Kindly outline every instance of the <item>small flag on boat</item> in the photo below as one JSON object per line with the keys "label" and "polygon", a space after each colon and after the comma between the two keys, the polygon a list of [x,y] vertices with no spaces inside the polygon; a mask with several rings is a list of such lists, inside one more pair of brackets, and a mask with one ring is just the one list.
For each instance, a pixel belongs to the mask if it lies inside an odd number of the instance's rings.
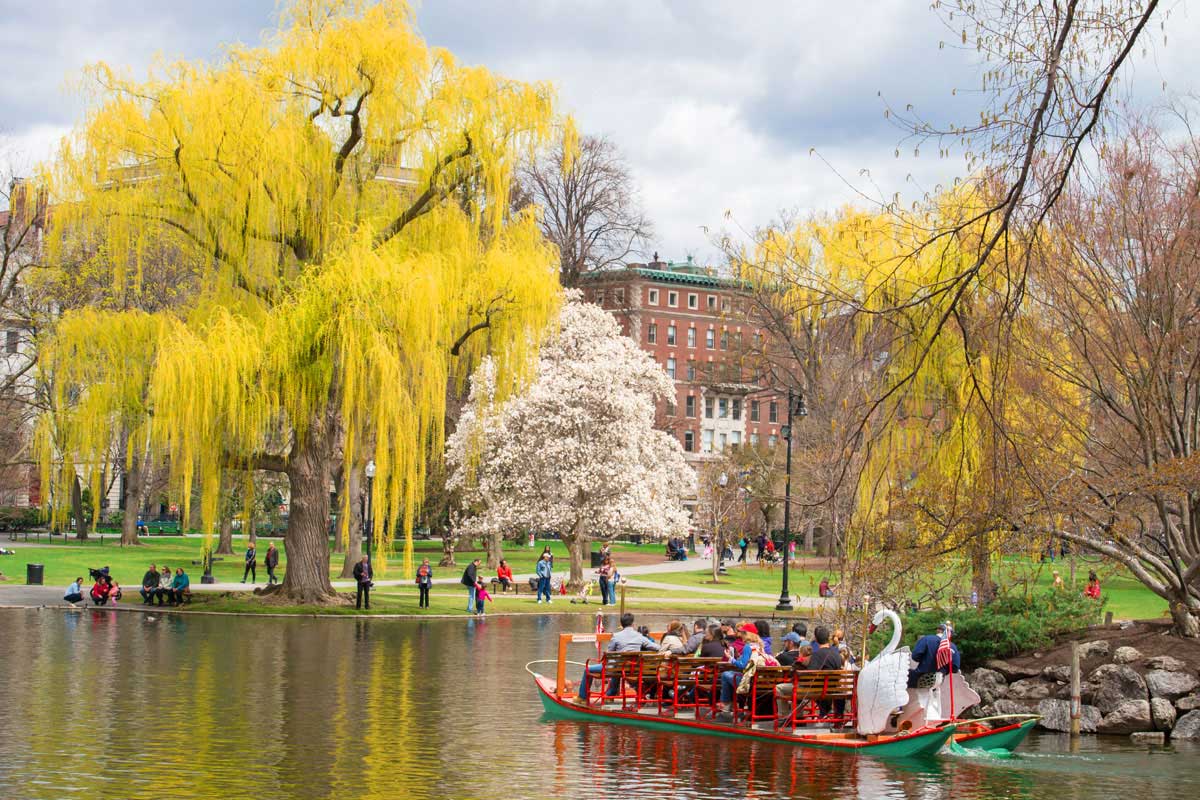
{"label": "small flag on boat", "polygon": [[600,634],[605,632],[604,628],[603,617],[602,613],[597,612],[595,633]]}
{"label": "small flag on boat", "polygon": [[939,643],[936,653],[936,663],[938,670],[942,669],[949,668],[953,660],[953,652],[951,646],[951,637],[952,629],[947,625],[945,631],[945,636]]}

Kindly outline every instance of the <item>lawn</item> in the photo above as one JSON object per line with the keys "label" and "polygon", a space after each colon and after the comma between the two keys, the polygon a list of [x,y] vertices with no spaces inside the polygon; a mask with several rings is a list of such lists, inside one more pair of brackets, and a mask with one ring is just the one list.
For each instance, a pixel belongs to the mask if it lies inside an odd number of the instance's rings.
{"label": "lawn", "polygon": [[[88,569],[109,566],[115,579],[125,586],[137,586],[150,563],[175,567],[182,566],[197,584],[203,571],[201,563],[203,540],[195,537],[165,536],[143,537],[141,546],[121,547],[117,539],[106,536],[83,541],[57,538],[54,544],[11,544],[0,540],[0,546],[15,549],[16,555],[0,557],[0,571],[12,582],[24,582],[26,563],[42,563],[45,567],[44,584],[66,586],[74,577],[88,578]],[[556,572],[565,571],[569,555],[560,541],[547,542],[538,541],[534,548],[509,546],[504,555],[516,573],[532,573],[535,561],[547,543],[555,557]],[[213,576],[220,582],[241,581],[246,539],[238,534],[233,541],[234,555],[214,558]],[[258,547],[258,579],[265,582],[266,574],[263,562],[268,543],[273,540],[280,551],[280,565],[276,573],[281,578],[286,568],[287,555],[282,539],[267,539],[260,537]],[[414,543],[416,564],[427,557],[435,566],[442,556],[440,541],[419,540]],[[487,558],[482,551],[460,551],[455,554],[459,566],[434,570],[437,578],[457,577],[473,557]],[[622,543],[613,543],[614,555],[640,551],[661,554],[662,545],[650,544],[639,547]],[[376,569],[376,578],[396,579],[400,577],[397,567],[399,551],[388,555],[393,567],[386,572]],[[341,575],[343,558],[341,554],[332,554],[329,573],[335,578]]]}
{"label": "lawn", "polygon": [[[727,574],[720,577],[720,583],[712,584],[711,565],[698,560],[696,572],[674,572],[631,575],[630,580],[644,579],[655,582],[705,589],[714,588],[718,589],[754,592],[777,596],[781,592],[782,578],[782,568],[767,569],[756,565],[727,567]],[[819,581],[828,575],[836,584],[836,574],[823,571],[789,568],[789,590],[792,595],[817,597]]]}

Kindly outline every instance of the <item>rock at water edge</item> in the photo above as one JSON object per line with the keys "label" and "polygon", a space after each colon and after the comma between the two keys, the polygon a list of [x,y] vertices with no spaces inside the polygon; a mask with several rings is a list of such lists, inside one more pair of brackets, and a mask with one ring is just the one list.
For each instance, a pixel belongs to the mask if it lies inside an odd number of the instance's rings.
{"label": "rock at water edge", "polygon": [[1113,662],[1119,664],[1127,664],[1135,662],[1142,658],[1142,653],[1134,647],[1123,646],[1117,648],[1113,655]]}
{"label": "rock at water edge", "polygon": [[1167,655],[1163,655],[1147,659],[1145,663],[1146,668],[1150,670],[1164,670],[1170,672],[1181,672],[1187,670],[1187,665],[1182,661],[1174,657]]}
{"label": "rock at water edge", "polygon": [[[1070,732],[1070,701],[1047,699],[1038,703],[1037,711],[1042,717],[1038,724],[1042,728],[1053,731]],[[1096,707],[1084,704],[1081,708],[1080,731],[1086,733],[1095,733],[1101,721],[1102,715]]]}
{"label": "rock at water edge", "polygon": [[1097,729],[1099,733],[1114,734],[1127,734],[1142,731],[1148,731],[1152,729],[1150,703],[1146,700],[1126,700],[1118,705],[1113,711],[1104,715]]}
{"label": "rock at water edge", "polygon": [[1152,670],[1145,675],[1145,682],[1152,697],[1159,697],[1173,701],[1191,693],[1200,687],[1200,681],[1194,676],[1185,672],[1172,672],[1164,670]]}
{"label": "rock at water edge", "polygon": [[1066,683],[1070,681],[1070,666],[1066,665],[1056,665],[1043,668],[1041,675],[1044,679],[1057,682]]}
{"label": "rock at water edge", "polygon": [[1154,744],[1161,745],[1165,744],[1165,734],[1160,731],[1150,731],[1148,732],[1135,732],[1130,735],[1131,740],[1136,743],[1143,744]]}
{"label": "rock at water edge", "polygon": [[1018,679],[1037,677],[1041,672],[1041,667],[1016,665],[1000,659],[992,659],[985,662],[985,667],[1000,674],[1005,680],[1010,682]]}
{"label": "rock at water edge", "polygon": [[1170,701],[1163,698],[1156,698],[1150,699],[1152,721],[1155,729],[1159,731],[1167,731],[1171,730],[1175,723],[1177,717],[1175,708]]}
{"label": "rock at water edge", "polygon": [[1171,734],[1172,739],[1200,739],[1200,710],[1193,710],[1182,716],[1177,719]]}
{"label": "rock at water edge", "polygon": [[1041,700],[1049,697],[1051,693],[1051,686],[1039,679],[1021,679],[1010,684],[1008,688],[1008,697],[1019,700]]}
{"label": "rock at water edge", "polygon": [[1145,680],[1133,669],[1127,665],[1104,664],[1092,671],[1088,680],[1095,685],[1093,702],[1106,716],[1124,702],[1139,700],[1146,703],[1147,689]]}

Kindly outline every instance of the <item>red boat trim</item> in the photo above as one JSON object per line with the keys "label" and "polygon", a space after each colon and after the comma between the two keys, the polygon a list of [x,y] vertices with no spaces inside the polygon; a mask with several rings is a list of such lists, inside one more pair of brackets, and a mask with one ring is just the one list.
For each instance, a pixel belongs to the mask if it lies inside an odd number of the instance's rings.
{"label": "red boat trim", "polygon": [[538,675],[535,681],[540,691],[558,706],[571,711],[601,717],[614,717],[628,720],[653,721],[677,725],[683,728],[709,731],[794,744],[800,743],[827,748],[839,748],[847,750],[869,749],[890,743],[898,739],[911,740],[943,733],[942,727],[924,727],[904,737],[893,737],[872,742],[857,742],[834,739],[825,739],[779,734],[758,730],[655,715],[653,716],[598,708],[562,700],[547,685],[550,681]]}

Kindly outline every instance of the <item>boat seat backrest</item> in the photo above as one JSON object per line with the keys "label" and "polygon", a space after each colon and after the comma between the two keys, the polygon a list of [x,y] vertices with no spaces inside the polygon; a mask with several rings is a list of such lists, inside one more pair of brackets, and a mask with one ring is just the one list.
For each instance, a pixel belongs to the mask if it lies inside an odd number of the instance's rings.
{"label": "boat seat backrest", "polygon": [[794,672],[796,681],[795,690],[798,697],[813,699],[827,699],[848,698],[854,695],[858,672],[849,670],[810,671],[804,670],[798,670]]}

